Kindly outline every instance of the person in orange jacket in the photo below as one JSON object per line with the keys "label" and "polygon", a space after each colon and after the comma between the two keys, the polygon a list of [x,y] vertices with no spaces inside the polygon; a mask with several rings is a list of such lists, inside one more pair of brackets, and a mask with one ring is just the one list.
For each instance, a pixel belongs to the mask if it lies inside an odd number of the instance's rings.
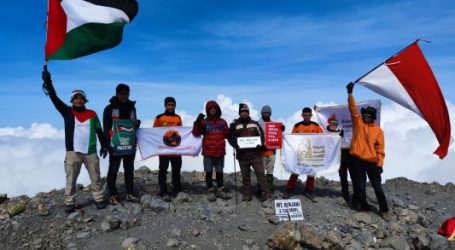
{"label": "person in orange jacket", "polygon": [[[312,116],[312,111],[310,107],[305,107],[302,112],[303,121],[300,122],[294,125],[292,132],[293,134],[300,133],[305,134],[320,133],[324,133],[324,132],[320,125],[310,120]],[[287,183],[285,192],[282,197],[286,199],[291,197],[293,191],[296,187],[299,174],[292,173]],[[304,194],[310,200],[314,201],[314,197],[313,193],[314,191],[314,187],[315,175],[307,175],[307,179],[305,183]]]}
{"label": "person in orange jacket", "polygon": [[352,157],[352,164],[349,169],[353,184],[353,195],[352,208],[358,210],[369,211],[371,208],[366,199],[366,179],[367,175],[375,192],[376,197],[379,204],[379,209],[382,217],[389,217],[388,213],[389,209],[387,203],[385,195],[382,189],[381,179],[381,175],[383,171],[383,163],[385,155],[384,149],[385,147],[383,130],[377,125],[373,123],[376,118],[376,109],[370,106],[361,109],[361,116],[359,113],[356,106],[355,100],[352,94],[354,83],[350,83],[346,86],[348,94],[348,105],[353,125],[353,134],[350,149],[350,153]]}
{"label": "person in orange jacket", "polygon": [[[182,164],[182,159],[181,155],[159,155],[159,169],[158,178],[160,190],[160,195],[164,201],[170,201],[171,199],[168,193],[166,181],[167,170],[169,166],[169,163],[171,163],[172,174],[173,196],[176,196],[182,190],[181,185],[180,175]],[[156,116],[153,127],[163,127],[178,126],[182,126],[182,121],[180,116],[175,113],[176,102],[175,98],[171,97],[166,97],[164,101],[165,112]]]}

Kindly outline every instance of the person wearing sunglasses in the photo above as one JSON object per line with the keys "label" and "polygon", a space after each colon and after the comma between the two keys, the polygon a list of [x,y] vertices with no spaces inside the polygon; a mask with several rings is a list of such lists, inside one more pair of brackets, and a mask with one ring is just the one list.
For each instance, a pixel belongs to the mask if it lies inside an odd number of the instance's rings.
{"label": "person wearing sunglasses", "polygon": [[356,210],[366,211],[370,211],[371,208],[366,199],[366,180],[367,176],[374,190],[379,206],[380,213],[384,220],[390,220],[389,210],[384,192],[383,191],[381,181],[381,175],[383,172],[383,165],[385,154],[384,135],[382,129],[373,122],[376,120],[376,109],[370,106],[361,109],[360,115],[358,112],[353,94],[354,83],[350,83],[346,86],[348,95],[348,105],[353,125],[353,134],[350,149],[350,153],[352,157],[352,164],[349,169],[353,184],[353,193],[352,208]]}

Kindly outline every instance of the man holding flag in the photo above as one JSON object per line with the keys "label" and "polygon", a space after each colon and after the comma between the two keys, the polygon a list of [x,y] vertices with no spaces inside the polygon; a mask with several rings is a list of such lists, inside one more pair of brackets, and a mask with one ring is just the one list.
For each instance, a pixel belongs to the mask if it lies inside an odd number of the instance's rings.
{"label": "man holding flag", "polygon": [[86,109],[85,105],[87,101],[85,93],[81,90],[74,90],[71,95],[71,100],[72,106],[66,105],[57,95],[52,83],[51,76],[45,66],[42,76],[44,82],[43,86],[55,107],[63,117],[65,126],[65,134],[66,154],[64,163],[66,176],[65,197],[64,195],[65,212],[70,213],[74,212],[76,207],[75,201],[76,193],[76,182],[83,162],[87,169],[91,182],[91,188],[95,203],[97,209],[103,209],[107,206],[104,201],[104,191],[101,184],[99,159],[96,153],[96,136],[98,136],[102,149],[102,155],[104,159],[107,153],[108,143],[104,136],[98,116],[94,111]]}

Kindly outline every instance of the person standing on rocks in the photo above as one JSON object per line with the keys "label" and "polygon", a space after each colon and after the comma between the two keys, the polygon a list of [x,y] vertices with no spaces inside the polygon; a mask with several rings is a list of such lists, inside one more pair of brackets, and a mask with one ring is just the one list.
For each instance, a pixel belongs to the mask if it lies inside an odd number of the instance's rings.
{"label": "person standing on rocks", "polygon": [[[136,144],[134,139],[135,135],[135,131],[139,128],[141,122],[137,118],[135,105],[135,101],[129,100],[130,90],[128,85],[121,83],[116,86],[116,95],[110,99],[110,104],[105,107],[103,115],[103,125],[106,136],[110,141],[111,147],[109,153],[109,169],[107,175],[107,185],[110,195],[110,203],[115,205],[119,203],[119,198],[116,186],[116,182],[117,176],[122,159],[123,160],[124,176],[124,180],[126,188],[126,194],[125,199],[128,201],[137,202],[139,201],[138,197],[134,195],[134,162],[136,151]],[[119,145],[114,145],[111,143],[115,133],[114,122],[119,120],[125,122],[123,126],[129,138],[127,138],[131,145],[126,145],[132,149],[122,151],[115,148]],[[119,137],[120,131],[115,136]],[[117,127],[122,126],[120,123]]]}
{"label": "person standing on rocks", "polygon": [[[249,115],[249,108],[247,104],[241,103],[239,106],[239,118],[233,121],[230,126],[230,137],[229,142],[237,153],[237,157],[242,174],[243,190],[243,201],[252,201],[251,166],[254,170],[257,181],[262,192],[261,199],[263,201],[267,200],[273,197],[273,196],[267,184],[265,176],[264,167],[262,159],[262,153],[264,149],[263,142],[264,144],[264,134],[262,129],[257,122],[251,119]],[[253,148],[248,148],[240,147],[238,143],[238,138],[244,138],[247,137],[260,137],[260,144]]]}
{"label": "person standing on rocks", "polygon": [[83,90],[73,90],[70,101],[72,106],[66,105],[57,95],[51,79],[51,75],[45,66],[42,74],[42,78],[44,82],[43,88],[49,96],[55,107],[62,116],[64,120],[65,130],[65,141],[66,149],[65,164],[66,182],[64,198],[65,212],[70,213],[74,212],[76,208],[75,200],[76,196],[76,182],[83,162],[88,172],[91,182],[91,188],[95,203],[97,209],[104,209],[106,206],[104,199],[104,191],[100,179],[100,170],[99,159],[97,155],[96,135],[102,147],[101,154],[105,159],[107,150],[109,146],[102,130],[101,124],[96,113],[92,110],[86,109],[85,105],[88,101]]}
{"label": "person standing on rocks", "polygon": [[[272,149],[266,149],[263,153],[263,161],[266,173],[266,179],[270,190],[273,192],[274,187],[273,185],[274,175],[273,177],[276,154],[276,150]],[[265,130],[265,122],[272,122],[271,118],[272,112],[272,110],[270,106],[266,105],[262,107],[261,112],[261,117],[258,121],[258,123],[262,129],[264,132]],[[285,126],[281,124],[281,130],[283,131],[285,130]],[[258,190],[260,190],[259,187],[258,185]]]}
{"label": "person standing on rocks", "polygon": [[[341,156],[339,172],[340,182],[341,186],[342,196],[346,202],[346,203],[350,204],[349,184],[348,181],[348,168],[351,164],[351,156],[349,153],[349,146],[342,140],[341,152]],[[344,136],[344,130],[338,128],[338,121],[335,115],[331,115],[328,120],[328,124],[326,128],[329,133],[337,134],[342,137]]]}
{"label": "person standing on rocks", "polygon": [[[176,196],[182,190],[181,185],[181,178],[180,174],[182,165],[182,159],[181,155],[159,155],[159,169],[158,178],[160,190],[160,195],[164,201],[169,202],[171,199],[168,192],[167,187],[166,180],[167,170],[169,166],[169,162],[171,164],[172,174],[173,196]],[[180,116],[175,113],[176,101],[174,97],[166,97],[164,101],[165,112],[156,116],[153,127],[161,127],[182,126],[182,121]]]}
{"label": "person standing on rocks", "polygon": [[361,109],[361,116],[359,113],[356,106],[355,100],[352,94],[354,86],[352,82],[346,86],[348,95],[348,104],[353,126],[353,134],[350,149],[350,153],[352,156],[352,164],[350,167],[350,172],[353,184],[354,193],[353,194],[352,208],[358,210],[369,211],[371,208],[366,199],[366,179],[367,175],[375,192],[376,197],[379,204],[379,209],[382,217],[388,219],[390,216],[388,212],[389,210],[384,192],[383,191],[381,181],[381,175],[383,171],[383,164],[385,153],[384,135],[382,129],[377,125],[373,123],[376,118],[376,109],[370,106]]}
{"label": "person standing on rocks", "polygon": [[[312,110],[308,107],[304,107],[302,113],[303,121],[295,124],[292,131],[293,134],[305,134],[324,133],[324,132],[320,125],[310,120],[312,116]],[[304,196],[314,202],[314,189],[315,175],[307,175],[307,179],[305,183],[304,192]],[[292,173],[287,183],[285,192],[283,196],[286,199],[291,197],[293,192],[296,187],[299,174]]]}
{"label": "person standing on rocks", "polygon": [[[210,201],[216,201],[216,197],[228,200],[232,198],[225,192],[223,180],[224,157],[226,153],[225,146],[225,139],[229,139],[229,129],[226,121],[221,118],[222,112],[218,104],[214,101],[209,101],[206,105],[206,110],[207,118],[204,120],[204,114],[200,113],[193,125],[192,134],[197,137],[203,135],[202,148],[202,155],[204,156],[203,163],[206,176],[206,183],[208,190],[207,199]],[[215,169],[216,175],[217,188],[216,193],[213,184],[213,169]]]}

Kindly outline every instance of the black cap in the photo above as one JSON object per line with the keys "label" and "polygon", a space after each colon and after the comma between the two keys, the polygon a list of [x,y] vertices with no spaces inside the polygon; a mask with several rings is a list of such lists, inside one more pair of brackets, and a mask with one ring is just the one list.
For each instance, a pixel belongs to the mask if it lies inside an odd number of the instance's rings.
{"label": "black cap", "polygon": [[249,108],[247,104],[243,103],[240,103],[239,106],[239,114],[244,111],[249,112]]}
{"label": "black cap", "polygon": [[174,97],[166,97],[164,100],[164,105],[167,105],[168,103],[172,103],[176,104],[176,101]]}
{"label": "black cap", "polygon": [[130,90],[129,86],[123,83],[121,83],[117,85],[116,89],[116,93],[129,93],[130,91]]}
{"label": "black cap", "polygon": [[364,114],[369,114],[374,118],[372,119],[376,120],[376,115],[377,111],[376,108],[369,106],[365,107],[367,108],[361,108],[361,112],[362,116]]}

